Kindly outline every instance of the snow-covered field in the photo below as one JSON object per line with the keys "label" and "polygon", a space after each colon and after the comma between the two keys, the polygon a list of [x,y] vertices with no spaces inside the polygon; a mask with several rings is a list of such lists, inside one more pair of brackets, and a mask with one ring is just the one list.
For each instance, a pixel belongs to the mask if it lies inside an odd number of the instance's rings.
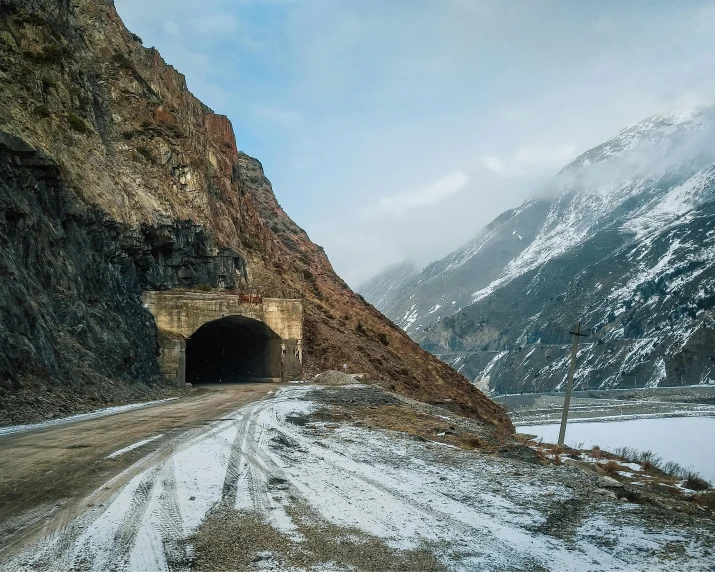
{"label": "snow-covered field", "polygon": [[[653,451],[665,461],[674,461],[686,468],[691,468],[705,479],[715,483],[715,441],[712,437],[715,433],[715,417],[681,417],[677,418],[647,419],[637,419],[621,421],[581,422],[567,425],[566,444],[572,446],[582,443],[584,448],[590,448],[595,445],[609,451],[626,446],[642,451]],[[559,424],[531,425],[521,430],[536,435],[545,441],[552,443],[558,440]]]}
{"label": "snow-covered field", "polygon": [[[639,506],[594,495],[573,468],[536,465],[521,460],[460,450],[448,445],[411,439],[407,436],[341,424],[311,421],[308,415],[318,407],[313,397],[322,390],[311,385],[282,388],[271,397],[248,405],[183,442],[168,442],[135,472],[105,503],[96,494],[88,498],[79,517],[65,522],[4,566],[2,570],[133,570],[156,571],[189,569],[193,549],[186,541],[213,507],[222,506],[255,512],[284,535],[296,541],[296,527],[288,510],[294,501],[307,506],[321,518],[337,526],[358,530],[399,549],[426,547],[452,570],[711,570],[715,564],[692,531],[682,531],[670,522],[646,525],[640,518]],[[668,546],[682,546],[681,561],[670,561]],[[319,569],[342,570],[341,564],[332,562]],[[365,391],[360,386],[341,391]]]}

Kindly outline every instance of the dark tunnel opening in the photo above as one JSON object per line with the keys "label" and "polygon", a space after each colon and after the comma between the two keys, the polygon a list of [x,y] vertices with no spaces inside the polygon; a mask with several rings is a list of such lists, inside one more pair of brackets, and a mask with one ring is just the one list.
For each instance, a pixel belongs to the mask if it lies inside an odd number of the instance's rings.
{"label": "dark tunnel opening", "polygon": [[265,324],[257,320],[239,316],[232,316],[203,324],[186,342],[186,381],[193,384],[260,381],[273,381],[281,379],[281,339]]}

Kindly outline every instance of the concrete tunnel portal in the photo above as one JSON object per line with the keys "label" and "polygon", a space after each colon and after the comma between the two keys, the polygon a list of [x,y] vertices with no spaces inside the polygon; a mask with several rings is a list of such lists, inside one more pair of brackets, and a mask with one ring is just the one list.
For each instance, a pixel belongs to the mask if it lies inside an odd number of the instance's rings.
{"label": "concrete tunnel portal", "polygon": [[242,316],[230,316],[204,324],[187,339],[185,352],[186,362],[185,369],[186,381],[193,384],[210,383],[275,381],[280,381],[282,376],[281,365],[282,355],[281,338],[263,322]]}
{"label": "concrete tunnel portal", "polygon": [[253,381],[277,382],[300,379],[302,374],[303,351],[302,344],[303,326],[302,301],[294,299],[266,298],[224,291],[202,292],[188,290],[146,291],[142,296],[143,305],[153,316],[156,323],[159,349],[158,366],[167,381],[180,387],[187,383],[211,383]]}

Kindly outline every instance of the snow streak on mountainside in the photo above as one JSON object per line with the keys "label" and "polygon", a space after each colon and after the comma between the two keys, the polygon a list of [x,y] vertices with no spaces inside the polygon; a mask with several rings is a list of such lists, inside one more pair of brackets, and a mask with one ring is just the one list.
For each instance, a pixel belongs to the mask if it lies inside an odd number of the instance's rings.
{"label": "snow streak on mountainside", "polygon": [[578,157],[558,174],[549,194],[502,214],[464,248],[425,269],[387,305],[377,305],[415,339],[473,380],[489,376],[492,387],[504,391],[520,389],[547,389],[562,386],[567,372],[569,340],[568,329],[580,318],[591,336],[579,354],[581,365],[576,381],[583,387],[650,386],[708,382],[715,378],[711,340],[715,340],[712,309],[715,302],[715,109],[707,109],[654,117],[621,131],[616,137]]}

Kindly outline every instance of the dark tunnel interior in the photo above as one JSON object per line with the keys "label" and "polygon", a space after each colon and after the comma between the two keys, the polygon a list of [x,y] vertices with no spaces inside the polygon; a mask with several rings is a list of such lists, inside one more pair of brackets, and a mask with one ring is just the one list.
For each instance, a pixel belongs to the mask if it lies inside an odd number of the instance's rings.
{"label": "dark tunnel interior", "polygon": [[204,324],[186,342],[186,381],[195,384],[277,380],[281,378],[281,339],[265,324],[257,320],[238,316],[232,316]]}

